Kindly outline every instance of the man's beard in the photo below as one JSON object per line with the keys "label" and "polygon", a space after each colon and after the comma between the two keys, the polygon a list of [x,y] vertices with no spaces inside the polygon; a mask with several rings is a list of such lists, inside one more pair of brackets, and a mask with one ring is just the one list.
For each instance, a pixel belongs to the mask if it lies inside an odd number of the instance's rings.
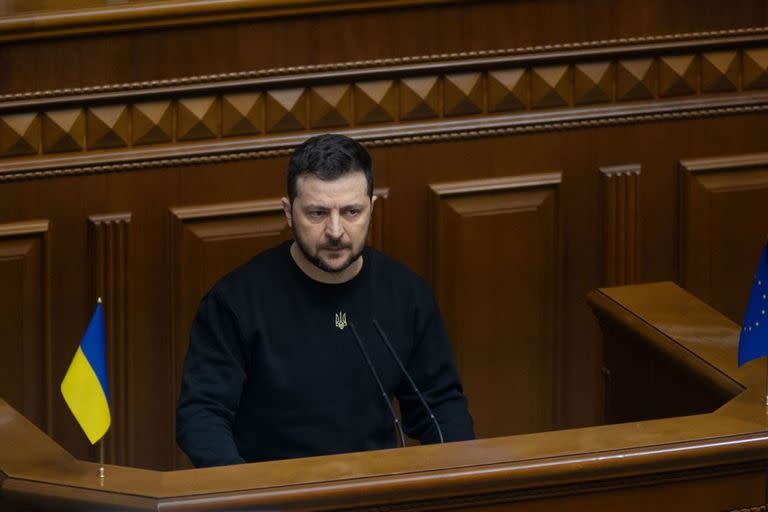
{"label": "man's beard", "polygon": [[357,252],[352,252],[346,262],[338,268],[329,267],[319,256],[321,250],[327,248],[335,249],[344,248],[353,249],[352,244],[343,244],[337,240],[333,240],[324,244],[318,249],[317,254],[313,256],[302,238],[298,234],[295,228],[293,229],[294,239],[306,259],[316,267],[324,272],[333,273],[339,273],[345,270],[354,263],[362,254],[364,247],[363,243]]}

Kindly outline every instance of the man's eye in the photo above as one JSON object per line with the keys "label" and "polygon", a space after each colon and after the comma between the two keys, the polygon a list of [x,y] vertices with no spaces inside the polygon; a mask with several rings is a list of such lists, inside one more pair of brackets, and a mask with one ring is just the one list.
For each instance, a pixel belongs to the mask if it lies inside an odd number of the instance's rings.
{"label": "man's eye", "polygon": [[319,211],[311,211],[307,213],[310,218],[317,219],[321,218],[323,216],[323,212]]}
{"label": "man's eye", "polygon": [[360,210],[358,209],[350,209],[346,212],[348,216],[356,216],[360,214]]}

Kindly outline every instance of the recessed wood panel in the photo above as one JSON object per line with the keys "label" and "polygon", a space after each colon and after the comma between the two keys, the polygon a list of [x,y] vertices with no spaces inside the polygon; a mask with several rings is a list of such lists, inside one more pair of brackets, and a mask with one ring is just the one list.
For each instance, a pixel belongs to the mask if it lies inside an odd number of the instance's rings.
{"label": "recessed wood panel", "polygon": [[560,175],[554,173],[518,178],[507,178],[432,185],[430,212],[430,277],[449,331],[479,438],[551,429],[555,423],[560,295],[558,290],[560,233],[558,194]]}
{"label": "recessed wood panel", "polygon": [[681,162],[680,240],[679,270],[681,282],[688,290],[726,315],[738,324],[742,322],[759,255],[768,235],[768,216],[765,211],[768,200],[768,153],[715,159],[691,160]]}
{"label": "recessed wood panel", "polygon": [[48,229],[47,221],[0,224],[0,288],[0,338],[2,342],[2,356],[0,360],[0,395],[43,430],[50,432],[51,387],[50,382],[50,344],[47,325],[48,273],[46,267],[48,263],[46,242]]}

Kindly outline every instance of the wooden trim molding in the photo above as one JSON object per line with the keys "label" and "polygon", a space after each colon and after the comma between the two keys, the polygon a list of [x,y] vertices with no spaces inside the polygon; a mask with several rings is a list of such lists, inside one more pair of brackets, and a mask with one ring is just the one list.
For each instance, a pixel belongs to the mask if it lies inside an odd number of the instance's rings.
{"label": "wooden trim molding", "polygon": [[639,201],[639,180],[641,169],[639,164],[600,167],[600,182],[603,216],[603,249],[604,253],[603,276],[604,286],[612,286],[632,284],[639,282],[639,236],[640,232]]}
{"label": "wooden trim molding", "polygon": [[452,61],[435,55],[428,61],[413,63],[407,59],[381,66],[376,60],[349,64],[349,69],[290,68],[290,74],[247,78],[231,74],[74,90],[48,91],[0,97],[0,181],[93,173],[283,156],[311,134],[331,130],[354,136],[373,146],[419,143],[555,130],[763,112],[768,108],[768,27],[699,38],[640,38],[612,46],[603,41],[579,50],[564,46],[487,52],[487,56],[452,54]]}
{"label": "wooden trim molding", "polygon": [[370,0],[357,2],[320,0],[178,0],[161,3],[150,2],[58,11],[45,11],[34,14],[21,14],[0,19],[0,38],[2,42],[76,35],[119,32],[129,30],[183,26],[278,17],[327,13],[401,8],[426,5],[456,3],[468,0]]}
{"label": "wooden trim molding", "polygon": [[142,95],[154,93],[165,94],[177,92],[177,88],[196,94],[208,92],[213,85],[220,90],[229,87],[237,88],[249,85],[265,85],[262,81],[252,82],[248,80],[283,78],[282,85],[288,85],[308,76],[321,74],[324,79],[356,76],[362,73],[368,75],[378,69],[383,76],[394,69],[405,74],[419,73],[424,70],[441,71],[470,67],[481,69],[485,67],[524,63],[532,60],[542,63],[582,58],[591,61],[640,53],[650,55],[665,52],[688,52],[704,49],[708,51],[737,46],[751,47],[764,45],[768,40],[768,26],[646,36],[542,45],[501,49],[479,50],[434,54],[284,67],[123,83],[13,93],[0,95],[0,109],[23,106],[12,102],[56,97],[60,102],[78,101],[77,96],[99,95],[100,100],[108,99],[107,93],[121,92],[120,98],[129,92]]}
{"label": "wooden trim molding", "polygon": [[92,299],[100,297],[104,304],[106,333],[107,337],[108,373],[112,378],[112,385],[110,391],[114,426],[107,438],[108,461],[114,464],[129,465],[133,463],[133,432],[131,411],[135,409],[128,384],[132,371],[131,350],[128,346],[129,341],[128,330],[129,248],[130,213],[92,215],[88,217],[88,238],[92,272]]}

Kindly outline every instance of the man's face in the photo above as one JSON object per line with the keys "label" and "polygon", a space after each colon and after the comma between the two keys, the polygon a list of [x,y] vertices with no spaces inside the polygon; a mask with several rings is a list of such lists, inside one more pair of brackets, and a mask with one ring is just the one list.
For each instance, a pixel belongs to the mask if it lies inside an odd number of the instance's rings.
{"label": "man's face", "polygon": [[297,195],[292,204],[284,197],[283,204],[289,225],[293,231],[295,240],[305,257],[318,268],[326,272],[336,273],[345,270],[359,258],[365,244],[371,219],[373,202],[367,194],[367,182],[363,172],[352,172],[332,181],[324,181],[312,175],[300,176],[297,182]]}

